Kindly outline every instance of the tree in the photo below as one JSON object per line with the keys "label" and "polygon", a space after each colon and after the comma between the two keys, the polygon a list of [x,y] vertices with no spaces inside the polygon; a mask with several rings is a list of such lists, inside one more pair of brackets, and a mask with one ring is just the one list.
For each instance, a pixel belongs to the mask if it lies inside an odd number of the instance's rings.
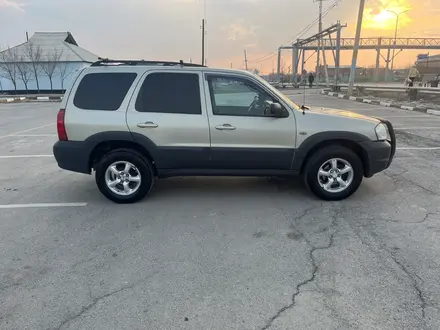
{"label": "tree", "polygon": [[17,69],[18,77],[23,83],[25,86],[26,92],[28,92],[28,82],[31,80],[32,76],[32,67],[26,62],[26,58],[24,56],[20,56],[19,59],[16,64]]}
{"label": "tree", "polygon": [[42,61],[41,64],[41,68],[43,71],[48,77],[49,78],[51,91],[53,91],[53,77],[58,66],[59,66],[61,57],[63,52],[56,48],[53,48],[46,56],[46,61]]}
{"label": "tree", "polygon": [[14,86],[14,90],[17,91],[17,81],[18,73],[17,66],[18,56],[17,49],[8,47],[7,49],[0,53],[0,76],[11,81]]}
{"label": "tree", "polygon": [[40,71],[40,65],[42,54],[42,48],[38,45],[35,44],[30,41],[26,44],[25,52],[28,58],[31,63],[31,66],[34,78],[36,82],[38,92],[39,90],[40,92],[39,80],[38,76]]}
{"label": "tree", "polygon": [[73,68],[71,66],[70,67],[68,62],[60,62],[59,66],[58,67],[58,72],[60,77],[61,83],[61,89],[64,90],[64,83],[65,79],[74,72]]}

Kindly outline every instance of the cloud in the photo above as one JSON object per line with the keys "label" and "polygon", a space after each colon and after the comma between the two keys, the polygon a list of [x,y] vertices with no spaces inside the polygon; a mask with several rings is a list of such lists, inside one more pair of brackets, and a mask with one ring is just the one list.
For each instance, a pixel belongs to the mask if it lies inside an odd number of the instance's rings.
{"label": "cloud", "polygon": [[21,12],[25,12],[24,11],[25,4],[18,3],[14,1],[10,0],[0,0],[0,8],[8,8],[16,10]]}
{"label": "cloud", "polygon": [[249,37],[255,37],[256,35],[256,28],[255,26],[251,26],[247,27],[242,24],[238,23],[233,23],[229,25],[228,30],[228,40],[236,41],[238,40],[242,40]]}

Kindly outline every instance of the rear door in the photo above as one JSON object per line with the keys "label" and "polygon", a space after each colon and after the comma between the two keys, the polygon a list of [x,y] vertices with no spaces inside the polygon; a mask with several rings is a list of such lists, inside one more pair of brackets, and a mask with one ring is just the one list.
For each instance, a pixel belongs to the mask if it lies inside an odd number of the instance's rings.
{"label": "rear door", "polygon": [[201,72],[188,70],[171,70],[161,69],[147,71],[136,88],[127,110],[127,125],[137,141],[148,146],[150,150],[154,150],[153,158],[158,169],[189,169],[208,168],[210,160],[210,140],[209,127],[204,94]]}

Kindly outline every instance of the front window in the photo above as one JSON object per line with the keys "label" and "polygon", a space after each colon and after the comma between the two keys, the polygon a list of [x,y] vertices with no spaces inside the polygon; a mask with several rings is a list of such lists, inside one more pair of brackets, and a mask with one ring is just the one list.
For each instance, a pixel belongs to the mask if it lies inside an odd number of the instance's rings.
{"label": "front window", "polygon": [[254,83],[246,79],[235,77],[220,76],[208,75],[209,88],[211,96],[213,115],[236,116],[267,117],[272,116],[270,112],[270,104],[276,101],[270,95]]}
{"label": "front window", "polygon": [[279,98],[293,108],[299,110],[300,108],[300,106],[294,102],[284,94],[282,93],[270,84],[265,80],[257,75],[254,75],[255,78],[269,89]]}

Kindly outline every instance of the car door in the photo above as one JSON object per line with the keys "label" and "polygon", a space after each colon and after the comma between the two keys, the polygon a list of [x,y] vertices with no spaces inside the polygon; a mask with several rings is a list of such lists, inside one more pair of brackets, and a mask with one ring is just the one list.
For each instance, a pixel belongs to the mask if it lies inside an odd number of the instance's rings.
{"label": "car door", "polygon": [[294,152],[296,133],[296,124],[293,112],[286,108],[287,118],[276,118],[268,114],[266,105],[279,100],[256,79],[246,76],[211,73],[205,72],[205,89],[209,92],[207,105],[209,117],[211,137],[211,159],[213,167],[219,169],[260,170],[287,170],[291,169]]}
{"label": "car door", "polygon": [[127,124],[135,139],[153,153],[152,157],[158,169],[175,170],[205,168],[210,164],[210,140],[208,120],[204,95],[202,73],[198,71],[184,70],[179,71],[162,69],[147,71],[136,88],[127,110]]}

